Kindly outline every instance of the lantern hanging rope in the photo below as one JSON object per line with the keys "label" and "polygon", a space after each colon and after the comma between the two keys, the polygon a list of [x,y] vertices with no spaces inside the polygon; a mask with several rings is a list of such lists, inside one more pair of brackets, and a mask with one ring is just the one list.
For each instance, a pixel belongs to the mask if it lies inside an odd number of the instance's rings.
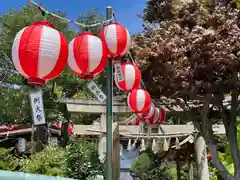
{"label": "lantern hanging rope", "polygon": [[111,22],[112,20],[113,19],[102,21],[104,22],[100,22],[93,24],[88,25],[77,22],[78,21],[71,20],[67,18],[62,17],[56,14],[52,13],[48,11],[40,5],[38,4],[33,0],[28,0],[28,2],[38,8],[41,12],[51,16],[59,19],[66,22],[75,24],[76,25],[81,27],[82,28],[88,28],[95,27],[101,25],[105,25]]}

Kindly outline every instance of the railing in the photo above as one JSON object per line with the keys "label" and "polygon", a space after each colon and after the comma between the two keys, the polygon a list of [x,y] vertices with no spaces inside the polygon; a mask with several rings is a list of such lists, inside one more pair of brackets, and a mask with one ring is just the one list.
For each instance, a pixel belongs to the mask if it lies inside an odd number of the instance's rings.
{"label": "railing", "polygon": [[4,171],[0,171],[0,180],[74,180],[74,179],[58,177],[49,176],[34,174],[25,173],[21,172]]}

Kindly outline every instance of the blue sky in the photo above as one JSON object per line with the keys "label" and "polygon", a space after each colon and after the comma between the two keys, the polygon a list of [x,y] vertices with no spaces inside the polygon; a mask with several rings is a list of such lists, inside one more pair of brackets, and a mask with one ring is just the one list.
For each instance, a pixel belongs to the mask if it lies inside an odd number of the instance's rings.
{"label": "blue sky", "polygon": [[[146,0],[35,0],[37,3],[45,5],[43,6],[50,11],[54,11],[59,10],[67,13],[69,19],[75,20],[81,12],[86,12],[92,9],[93,8],[99,8],[99,12],[105,13],[105,7],[110,6],[108,5],[112,6],[114,11],[116,15],[117,21],[128,29],[131,34],[141,32],[141,26],[142,22],[141,19],[136,16],[138,14],[142,14],[142,12],[146,2]],[[22,6],[28,4],[27,0],[10,0],[6,1],[2,2],[0,8],[0,13],[2,13],[6,12],[10,8],[19,9],[19,6]]]}

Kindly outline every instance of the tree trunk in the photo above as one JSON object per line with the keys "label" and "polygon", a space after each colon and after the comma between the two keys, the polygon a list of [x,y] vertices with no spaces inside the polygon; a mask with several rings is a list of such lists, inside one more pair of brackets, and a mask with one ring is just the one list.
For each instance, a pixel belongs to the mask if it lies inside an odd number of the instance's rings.
{"label": "tree trunk", "polygon": [[210,108],[211,96],[209,94],[205,96],[205,101],[202,109],[201,116],[200,132],[203,137],[207,143],[208,149],[211,153],[214,166],[218,169],[221,176],[226,180],[234,180],[234,177],[229,173],[225,167],[221,162],[218,156],[217,151],[217,147],[215,137],[213,133],[212,127],[212,123],[211,119],[208,118]]}
{"label": "tree trunk", "polygon": [[[227,115],[229,114],[225,114],[224,119],[224,124],[226,131],[227,138],[230,146],[231,155],[233,160],[234,166],[234,176],[237,177],[235,178],[240,177],[240,155],[238,147],[237,130],[237,124],[236,120],[237,114],[237,103],[238,93],[235,91],[237,90],[232,90],[231,95],[231,107],[230,116]],[[228,112],[227,110],[224,112]]]}
{"label": "tree trunk", "polygon": [[226,180],[235,180],[235,178],[229,173],[225,167],[221,162],[218,156],[217,152],[217,148],[216,144],[208,143],[207,146],[208,144],[208,148],[212,155],[212,160],[214,165],[218,170],[221,176]]}

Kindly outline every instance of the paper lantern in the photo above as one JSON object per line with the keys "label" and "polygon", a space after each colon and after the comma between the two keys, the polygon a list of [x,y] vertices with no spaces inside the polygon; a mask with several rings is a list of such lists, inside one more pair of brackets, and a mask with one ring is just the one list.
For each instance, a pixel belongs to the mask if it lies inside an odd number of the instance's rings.
{"label": "paper lantern", "polygon": [[158,122],[158,124],[161,124],[165,121],[166,117],[166,109],[160,108],[160,114]]}
{"label": "paper lantern", "polygon": [[141,73],[138,67],[135,65],[129,62],[126,63],[122,64],[121,67],[122,73],[124,78],[122,79],[120,79],[118,73],[117,74],[115,70],[115,82],[118,88],[123,91],[127,91],[131,90],[135,88],[138,88],[141,82]]}
{"label": "paper lantern", "polygon": [[73,134],[73,127],[72,123],[69,123],[68,126],[68,134]]}
{"label": "paper lantern", "polygon": [[212,155],[211,154],[207,154],[207,158],[210,159],[212,158]]}
{"label": "paper lantern", "polygon": [[106,45],[108,49],[108,53],[112,58],[117,59],[118,59],[125,55],[131,47],[131,37],[127,29],[119,24],[115,22],[112,23],[102,28],[101,32],[100,33],[100,37],[104,42]]}
{"label": "paper lantern", "polygon": [[135,88],[137,89],[133,89],[128,95],[127,102],[128,102],[128,106],[129,108],[137,113],[140,113],[147,110],[149,107],[150,109],[151,102],[151,98],[148,92],[141,88]]}
{"label": "paper lantern", "polygon": [[68,52],[68,44],[67,40],[63,34],[55,29],[53,25],[48,22],[44,22],[40,21],[42,22],[37,22],[30,26],[24,28],[18,32],[13,42],[12,49],[12,60],[15,67],[18,72],[27,79],[29,84],[36,86],[40,86],[44,85],[46,81],[52,79],[56,77],[61,73],[65,66],[67,62]]}
{"label": "paper lantern", "polygon": [[103,71],[106,65],[107,61],[107,50],[105,45],[102,41],[101,39],[89,32],[84,32],[72,40],[69,44],[69,52],[68,65],[69,67],[75,74],[84,79],[91,79],[95,77]]}
{"label": "paper lantern", "polygon": [[148,119],[154,116],[155,108],[156,108],[154,104],[152,103],[150,107],[150,108],[145,111],[144,111],[141,113],[137,113],[137,116],[140,118],[144,119]]}
{"label": "paper lantern", "polygon": [[[72,134],[73,132],[73,127],[72,123],[68,123],[68,134]],[[63,128],[62,127],[62,122],[60,121],[61,122],[57,121],[56,120],[55,126],[59,129]]]}
{"label": "paper lantern", "polygon": [[140,118],[136,117],[137,118],[133,121],[128,123],[128,125],[139,125],[140,123]]}
{"label": "paper lantern", "polygon": [[147,123],[150,124],[157,124],[159,120],[160,115],[160,111],[159,108],[155,108],[154,115],[151,117],[147,119],[146,120]]}

